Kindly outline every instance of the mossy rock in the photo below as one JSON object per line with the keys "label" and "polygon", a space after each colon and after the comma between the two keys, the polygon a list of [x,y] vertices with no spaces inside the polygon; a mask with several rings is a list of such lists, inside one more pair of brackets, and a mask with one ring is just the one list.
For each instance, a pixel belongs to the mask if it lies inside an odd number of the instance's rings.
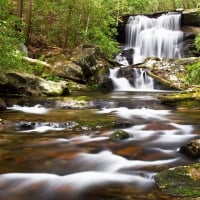
{"label": "mossy rock", "polygon": [[195,139],[191,141],[185,145],[184,145],[180,148],[180,152],[181,152],[187,155],[192,158],[200,158],[200,139]]}
{"label": "mossy rock", "polygon": [[110,135],[110,139],[113,140],[121,140],[130,138],[130,135],[125,131],[121,130],[117,130],[115,131]]}
{"label": "mossy rock", "polygon": [[157,185],[158,185],[159,189],[168,194],[174,196],[181,197],[181,199],[199,199],[200,197],[200,163],[190,165],[186,166],[182,166],[170,169],[160,173],[155,177]]}
{"label": "mossy rock", "polygon": [[179,93],[172,94],[159,96],[159,98],[163,104],[169,105],[173,105],[174,106],[178,109],[196,109],[194,110],[200,109],[200,100],[199,102],[200,97],[200,93],[199,88],[195,88],[195,91],[190,91]]}

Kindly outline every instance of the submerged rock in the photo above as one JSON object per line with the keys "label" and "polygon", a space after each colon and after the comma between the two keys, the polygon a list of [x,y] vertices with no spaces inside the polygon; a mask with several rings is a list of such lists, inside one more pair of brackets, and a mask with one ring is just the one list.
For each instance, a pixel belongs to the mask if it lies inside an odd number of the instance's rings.
{"label": "submerged rock", "polygon": [[121,130],[117,130],[111,134],[110,137],[111,140],[121,140],[130,138],[130,135],[125,131]]}
{"label": "submerged rock", "polygon": [[190,165],[186,166],[182,166],[174,168],[172,168],[160,173],[155,177],[156,183],[160,190],[170,195],[178,197],[177,198],[177,199],[198,200],[200,197],[200,163]]}
{"label": "submerged rock", "polygon": [[195,139],[191,141],[185,145],[180,148],[180,152],[181,152],[192,158],[200,158],[200,139]]}

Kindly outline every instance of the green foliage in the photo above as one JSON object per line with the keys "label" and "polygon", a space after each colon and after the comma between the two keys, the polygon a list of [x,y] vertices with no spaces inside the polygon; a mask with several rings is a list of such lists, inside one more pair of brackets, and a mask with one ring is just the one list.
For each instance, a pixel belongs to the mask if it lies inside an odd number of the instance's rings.
{"label": "green foliage", "polygon": [[59,82],[61,80],[59,76],[53,75],[48,75],[46,78],[46,80],[54,81],[55,82]]}
{"label": "green foliage", "polygon": [[23,47],[24,42],[24,38],[23,33],[19,31],[22,27],[21,21],[13,14],[11,9],[12,5],[9,1],[5,0],[0,0],[0,11],[1,9],[0,16],[0,53],[1,57],[0,62],[0,70],[4,72],[7,72],[11,70],[26,71],[30,67],[27,63],[22,60],[22,56],[24,56]]}
{"label": "green foliage", "polygon": [[[117,33],[116,26],[121,19],[123,15],[127,13],[131,14],[169,10],[175,9],[180,7],[187,8],[196,7],[200,0],[187,1],[189,0],[171,0],[167,1],[163,0],[86,0],[46,0],[34,0],[32,4],[32,15],[30,41],[30,45],[41,49],[50,46],[56,46],[65,49],[71,49],[81,45],[86,42],[98,45],[106,55],[111,56],[118,52],[118,44],[115,39]],[[8,0],[0,0],[0,53],[1,57],[0,62],[0,69],[6,71],[12,69],[27,71],[35,73],[41,73],[41,66],[30,66],[22,60],[23,52],[18,50],[21,45],[24,44],[24,36],[20,30],[24,30],[23,24],[26,17],[24,12],[22,17],[22,21],[15,16],[17,6],[16,1]],[[200,50],[200,35],[196,39],[196,45],[198,50]],[[24,1],[24,9],[25,11],[27,5],[27,1]]]}
{"label": "green foliage", "polygon": [[186,83],[196,85],[200,85],[200,62],[197,62],[197,63],[187,66],[187,73],[186,80],[185,78]]}
{"label": "green foliage", "polygon": [[198,34],[195,39],[195,44],[198,51],[200,51],[200,34]]}

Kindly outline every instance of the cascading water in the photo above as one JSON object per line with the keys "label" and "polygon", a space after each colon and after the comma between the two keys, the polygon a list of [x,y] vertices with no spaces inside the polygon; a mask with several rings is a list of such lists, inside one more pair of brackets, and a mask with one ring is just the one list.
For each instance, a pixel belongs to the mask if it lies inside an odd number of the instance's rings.
{"label": "cascading water", "polygon": [[[155,57],[162,58],[164,57],[169,58],[182,57],[181,52],[184,33],[180,31],[181,13],[167,13],[169,14],[164,14],[157,18],[151,18],[144,16],[140,15],[136,16],[131,16],[128,20],[126,27],[126,49],[133,49],[133,53],[132,57],[133,63],[129,64],[136,64],[144,61],[148,57],[154,56]],[[126,78],[118,77],[118,70],[116,69],[114,73],[111,69],[110,77],[114,84],[115,89],[124,91],[137,90],[154,90],[154,82],[152,78],[147,75],[145,70],[141,69],[133,69],[133,76],[134,82],[133,87]],[[127,66],[128,61],[121,54],[116,57],[117,62],[118,62],[124,66]]]}
{"label": "cascading water", "polygon": [[151,18],[144,16],[139,15],[139,16],[130,17],[126,26],[126,31],[127,45],[126,43],[127,48],[134,48],[133,61],[134,64],[144,61],[145,57],[155,56],[160,58],[165,57],[170,58],[181,57],[181,51],[183,39],[183,32],[180,31],[180,26],[181,14],[173,13],[168,13],[170,14],[165,14],[157,18]]}
{"label": "cascading water", "polygon": [[154,83],[153,78],[152,78],[146,74],[146,71],[140,68],[134,68],[133,71],[133,76],[134,84],[133,86],[129,83],[128,79],[127,79],[123,77],[118,77],[118,73],[120,69],[121,68],[113,68],[115,69],[110,69],[110,78],[112,79],[114,87],[116,91],[134,91],[139,90],[139,91],[153,90],[154,86]]}

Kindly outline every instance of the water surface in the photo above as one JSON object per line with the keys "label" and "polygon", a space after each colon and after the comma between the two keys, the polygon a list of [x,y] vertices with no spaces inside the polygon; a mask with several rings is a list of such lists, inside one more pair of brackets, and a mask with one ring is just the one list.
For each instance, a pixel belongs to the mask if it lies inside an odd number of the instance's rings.
{"label": "water surface", "polygon": [[[0,118],[14,122],[18,124],[18,128],[14,128],[2,131],[0,137],[0,199],[17,200],[55,200],[69,200],[108,199],[118,200],[141,199],[145,200],[164,199],[172,199],[158,190],[155,184],[154,178],[157,173],[168,168],[190,163],[194,161],[179,153],[179,147],[194,138],[199,137],[200,131],[199,120],[200,118],[199,111],[178,111],[166,106],[162,105],[157,98],[160,93],[154,93],[142,92],[138,93],[130,92],[114,92],[105,94],[100,93],[93,95],[87,94],[92,100],[93,106],[90,108],[78,108],[74,109],[60,106],[56,103],[58,99],[25,100],[11,107],[6,111],[0,113]],[[116,129],[123,129],[129,133],[130,138],[122,141],[114,141],[109,139],[110,134]],[[25,126],[19,126],[23,122],[30,122]]]}

